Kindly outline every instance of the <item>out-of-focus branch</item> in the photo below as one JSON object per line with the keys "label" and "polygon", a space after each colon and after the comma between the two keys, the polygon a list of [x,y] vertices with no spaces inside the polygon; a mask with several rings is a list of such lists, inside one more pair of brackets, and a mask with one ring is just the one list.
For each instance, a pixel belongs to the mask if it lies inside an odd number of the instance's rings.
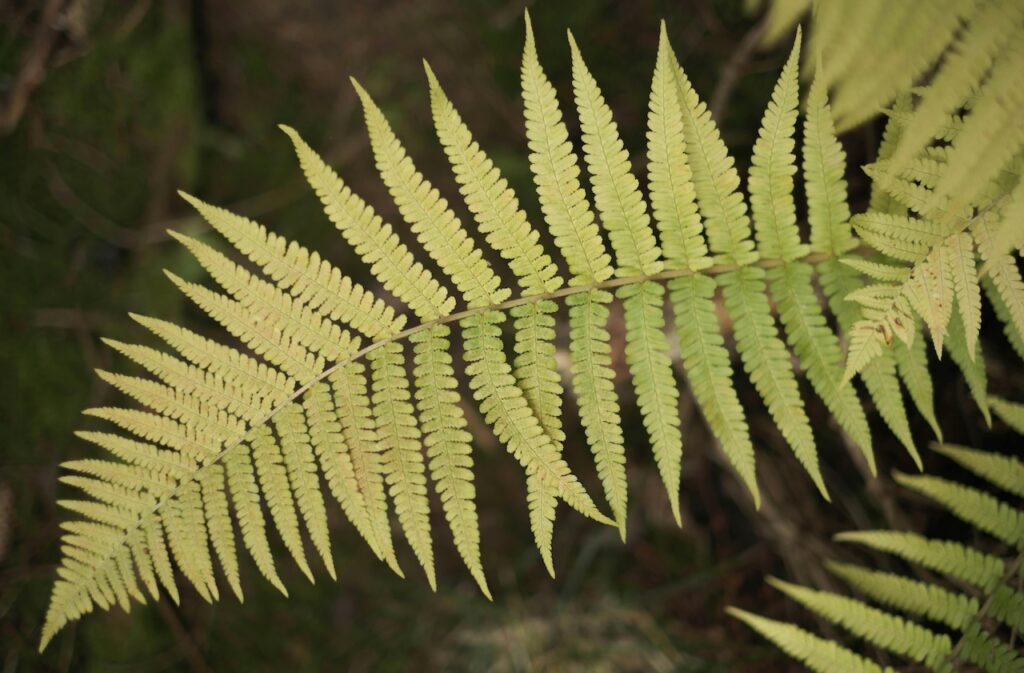
{"label": "out-of-focus branch", "polygon": [[45,70],[59,34],[58,18],[64,6],[64,0],[47,0],[41,14],[31,43],[26,51],[24,59],[12,86],[10,94],[0,115],[0,135],[5,135],[11,132],[19,122],[27,106],[32,94],[45,78]]}

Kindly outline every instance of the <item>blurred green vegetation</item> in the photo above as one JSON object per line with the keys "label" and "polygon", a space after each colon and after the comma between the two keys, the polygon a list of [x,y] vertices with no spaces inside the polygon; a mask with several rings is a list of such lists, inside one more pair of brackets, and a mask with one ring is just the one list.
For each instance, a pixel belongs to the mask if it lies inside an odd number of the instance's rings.
{"label": "blurred green vegetation", "polygon": [[[181,606],[164,603],[91,615],[59,636],[42,657],[35,650],[58,550],[58,462],[94,454],[71,434],[84,423],[79,411],[115,399],[91,370],[127,367],[99,342],[100,335],[148,343],[147,335],[126,317],[129,310],[208,327],[164,278],[162,268],[199,280],[200,269],[164,232],[170,227],[201,236],[206,229],[174,194],[179,188],[260,219],[271,228],[320,251],[358,278],[368,279],[305,188],[288,144],[275,125],[284,121],[298,128],[388,220],[398,220],[374,174],[348,74],[356,74],[384,107],[421,167],[449,195],[455,192],[443,155],[434,142],[420,57],[427,57],[467,121],[534,213],[518,95],[523,3],[462,0],[396,3],[254,0],[243,5],[221,1],[115,2],[16,2],[0,9],[0,100],[24,99],[24,108],[0,135],[0,235],[2,242],[0,359],[9,378],[0,394],[4,435],[0,458],[0,670],[5,671],[645,671],[792,671],[776,653],[722,614],[724,604],[760,602],[760,576],[779,564],[746,512],[733,501],[729,473],[717,465],[697,413],[690,410],[684,471],[686,523],[682,532],[673,526],[645,445],[635,446],[629,543],[572,515],[561,515],[555,544],[559,579],[549,580],[530,544],[521,474],[486,437],[479,446],[484,561],[497,595],[493,605],[477,593],[437,525],[441,588],[435,596],[418,576],[402,582],[372,558],[351,529],[337,535],[338,583],[323,577],[313,587],[286,561],[280,567],[292,597],[285,600],[246,566],[244,607],[229,599],[211,607],[186,590]],[[531,6],[542,59],[567,102],[569,64],[564,30],[571,27],[611,103],[638,168],[642,169],[647,94],[662,16],[696,87],[715,102],[727,141],[744,164],[784,51],[742,52],[756,18],[743,15],[740,1],[616,2],[585,1]],[[821,503],[800,479],[783,489],[789,502]],[[43,73],[37,86],[23,79],[25,67],[42,50]],[[640,437],[638,415],[626,409],[626,438]],[[583,447],[569,446],[571,460],[587,464]],[[844,460],[842,447],[823,447],[827,459]],[[771,459],[795,464],[788,452],[776,449]],[[832,530],[807,512],[803,524]]]}

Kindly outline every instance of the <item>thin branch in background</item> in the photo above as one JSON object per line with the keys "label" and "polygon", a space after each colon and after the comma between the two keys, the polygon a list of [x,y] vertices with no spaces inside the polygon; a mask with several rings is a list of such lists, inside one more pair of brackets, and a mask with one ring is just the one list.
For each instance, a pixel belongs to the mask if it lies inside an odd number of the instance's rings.
{"label": "thin branch in background", "polygon": [[16,127],[24,112],[34,91],[45,78],[46,65],[55,46],[60,32],[58,21],[60,13],[64,6],[64,0],[48,0],[41,13],[31,44],[28,48],[0,117],[0,135],[6,135]]}
{"label": "thin branch in background", "polygon": [[766,29],[767,23],[763,19],[750,29],[737,46],[732,56],[722,69],[718,81],[710,99],[709,109],[713,118],[717,123],[721,123],[722,115],[735,89],[737,83],[744,72],[754,50],[759,43]]}
{"label": "thin branch in background", "polygon": [[173,636],[178,645],[178,649],[188,661],[191,669],[197,673],[213,673],[213,668],[208,664],[199,648],[188,631],[187,631],[175,610],[169,605],[168,601],[163,599],[156,602],[159,614],[170,629]]}

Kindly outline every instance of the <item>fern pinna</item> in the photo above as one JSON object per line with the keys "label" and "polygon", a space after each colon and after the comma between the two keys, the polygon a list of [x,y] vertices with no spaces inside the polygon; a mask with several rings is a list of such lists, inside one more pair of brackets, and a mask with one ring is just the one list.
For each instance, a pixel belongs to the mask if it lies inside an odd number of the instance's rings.
{"label": "fern pinna", "polygon": [[[1005,499],[1024,497],[1024,464],[1009,455],[951,445],[936,445],[935,450],[960,465],[987,485],[986,490],[933,476],[895,474],[898,484],[934,502],[996,542],[995,548],[969,545],[946,539],[927,538],[916,533],[887,530],[852,531],[836,535],[837,541],[856,544],[901,559],[913,567],[916,577],[839,562],[827,562],[828,570],[866,600],[771,579],[768,583],[824,620],[833,623],[860,640],[934,672],[980,670],[989,673],[1007,673],[1024,670],[1024,659],[1014,638],[1024,627],[1024,592],[1021,587],[1024,540],[1024,513]],[[731,613],[813,670],[828,673],[839,670],[864,673],[894,670],[795,625],[732,608]],[[896,612],[924,621],[912,621]],[[1005,492],[996,496],[988,490]]]}
{"label": "fern pinna", "polygon": [[[161,587],[177,601],[177,570],[208,601],[220,595],[215,565],[241,600],[239,544],[247,550],[259,571],[284,594],[268,536],[272,527],[304,574],[315,577],[305,544],[334,576],[323,483],[374,554],[401,575],[391,524],[397,523],[433,588],[435,581],[430,489],[436,492],[455,543],[470,573],[488,597],[475,499],[472,447],[459,371],[488,426],[523,468],[531,528],[544,563],[553,574],[552,530],[559,501],[624,533],[628,503],[625,448],[608,325],[611,302],[621,300],[626,322],[626,360],[653,456],[678,521],[683,431],[664,303],[671,305],[683,372],[708,425],[757,502],[754,443],[734,385],[734,367],[718,315],[718,293],[732,324],[739,361],[790,446],[824,497],[828,496],[790,351],[816,391],[874,471],[871,435],[852,374],[858,374],[882,416],[916,459],[899,382],[933,423],[926,352],[909,337],[905,348],[883,348],[875,326],[915,320],[890,290],[863,284],[862,272],[902,283],[916,272],[859,256],[846,201],[845,156],[835,136],[824,85],[812,84],[803,121],[802,164],[810,242],[803,242],[793,193],[797,170],[799,35],[768,105],[749,175],[749,210],[738,172],[713,120],[676,59],[663,25],[649,100],[646,196],[603,95],[570,34],[573,94],[582,134],[582,164],[571,142],[554,88],[541,66],[528,20],[521,75],[530,163],[543,217],[533,221],[426,66],[436,132],[476,229],[506,263],[515,290],[487,259],[455,211],[417,168],[368,92],[357,83],[377,170],[418,244],[411,249],[292,128],[283,127],[327,216],[386,291],[377,295],[316,254],[251,220],[183,195],[248,265],[195,238],[174,234],[221,288],[214,290],[167,273],[184,294],[235,338],[231,346],[154,317],[132,316],[167,345],[170,351],[110,341],[109,345],[153,375],[149,378],[101,372],[103,378],[143,407],[87,410],[110,426],[79,433],[111,456],[65,462],[63,481],[86,496],[60,503],[81,516],[64,524],[63,555],[41,641],[43,647],[66,623],[94,610],[158,597]],[[859,234],[887,256],[904,243],[915,250],[910,264],[925,265],[939,247],[975,241],[993,283],[989,295],[1015,331],[1022,293],[1019,273],[983,242],[999,238],[1000,204],[1020,204],[1019,194],[975,214],[925,219],[885,213],[905,226],[871,235],[875,213],[853,220]],[[568,309],[570,381],[608,509],[597,505],[563,457],[562,382],[555,360],[555,322],[562,300]],[[974,319],[944,341],[969,378],[981,377]],[[891,208],[929,188],[912,174],[879,185],[893,193]],[[927,301],[909,304],[937,334],[944,325]],[[840,329],[832,329],[813,283],[819,281]],[[535,223],[542,220],[561,257],[546,251]],[[973,265],[956,273],[974,300]],[[840,334],[850,335],[854,350],[845,370]],[[426,252],[440,275],[416,260]],[[503,333],[512,331],[513,353],[504,349]],[[844,299],[857,290],[864,309]],[[462,352],[453,354],[453,337],[461,336]]]}

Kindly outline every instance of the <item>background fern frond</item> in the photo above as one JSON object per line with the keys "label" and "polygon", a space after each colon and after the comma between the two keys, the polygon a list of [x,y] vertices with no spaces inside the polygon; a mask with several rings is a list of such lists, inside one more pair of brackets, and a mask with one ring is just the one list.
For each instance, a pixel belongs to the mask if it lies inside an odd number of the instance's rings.
{"label": "background fern frond", "polygon": [[[1024,662],[1011,634],[1008,643],[998,623],[1013,625],[1019,621],[1009,604],[1024,604],[1024,596],[1014,579],[1020,570],[1024,512],[979,489],[937,477],[897,475],[896,481],[934,500],[938,505],[1005,543],[1009,558],[1005,559],[955,542],[924,538],[918,534],[889,531],[863,531],[840,534],[837,539],[864,544],[950,576],[955,582],[944,582],[925,575],[922,580],[847,563],[829,562],[828,569],[881,608],[831,592],[817,590],[769,578],[769,584],[834,623],[884,649],[917,662],[930,671],[974,670],[1016,671]],[[1012,480],[1018,481],[1024,465],[1015,457],[959,447],[937,447],[938,451],[960,463],[992,485],[1004,487]],[[808,642],[814,642],[818,649],[825,648],[819,641],[803,639],[804,648],[794,648],[794,625],[780,625],[740,610],[731,612],[798,660],[807,661]],[[914,617],[941,623],[950,629],[953,637],[885,610],[890,607]],[[965,590],[962,581],[975,588]],[[1020,491],[1015,482],[1010,491]],[[833,641],[832,648],[842,647]]]}

